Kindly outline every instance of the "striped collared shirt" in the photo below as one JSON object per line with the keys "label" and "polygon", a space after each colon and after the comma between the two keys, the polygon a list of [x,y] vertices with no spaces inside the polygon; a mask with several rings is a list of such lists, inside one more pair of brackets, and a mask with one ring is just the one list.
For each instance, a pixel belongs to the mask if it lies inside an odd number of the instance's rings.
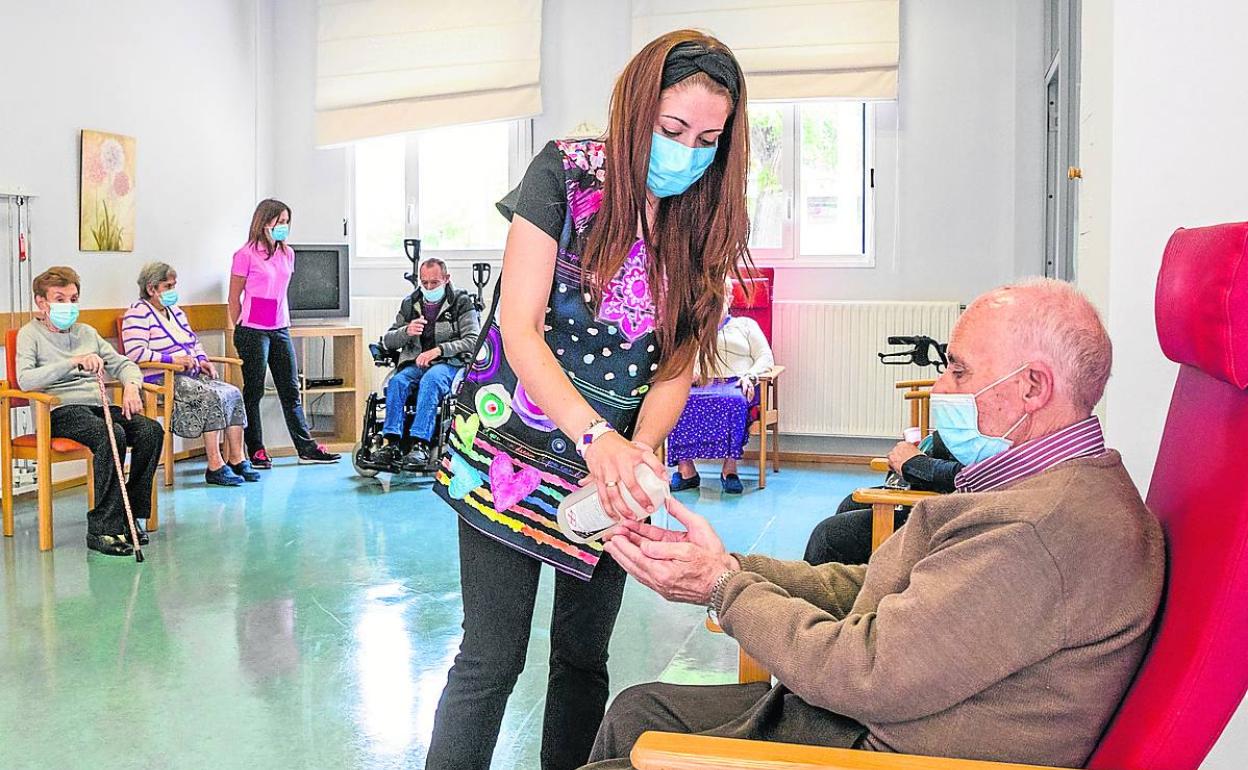
{"label": "striped collared shirt", "polygon": [[1040,473],[1070,459],[1102,455],[1106,450],[1101,424],[1096,416],[1090,416],[1055,433],[1014,447],[1004,452],[964,468],[955,478],[956,492],[987,492]]}

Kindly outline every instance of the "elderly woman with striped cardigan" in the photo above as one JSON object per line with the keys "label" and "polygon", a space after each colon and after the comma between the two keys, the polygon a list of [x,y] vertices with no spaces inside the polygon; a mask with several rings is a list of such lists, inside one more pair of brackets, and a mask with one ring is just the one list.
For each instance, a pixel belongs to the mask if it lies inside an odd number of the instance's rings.
{"label": "elderly woman with striped cardigan", "polygon": [[[246,481],[258,481],[261,475],[252,468],[244,454],[243,431],[247,421],[242,395],[237,388],[217,378],[217,373],[178,302],[176,271],[164,262],[153,262],[143,267],[138,279],[140,298],[123,315],[121,339],[124,354],[137,363],[158,362],[181,366],[174,380],[174,405],[170,429],[174,434],[187,439],[203,436],[208,462],[205,478],[208,483],[223,486],[237,486]],[[225,437],[224,453],[221,444],[223,432]],[[161,375],[147,377],[154,380]]]}

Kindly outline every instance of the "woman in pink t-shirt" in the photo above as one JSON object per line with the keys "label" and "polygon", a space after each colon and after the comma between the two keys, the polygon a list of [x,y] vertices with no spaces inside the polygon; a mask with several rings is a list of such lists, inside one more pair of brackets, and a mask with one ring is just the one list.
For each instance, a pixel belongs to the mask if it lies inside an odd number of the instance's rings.
{"label": "woman in pink t-shirt", "polygon": [[294,346],[290,338],[287,292],[294,266],[294,251],[287,245],[291,215],[289,207],[274,198],[259,202],[253,215],[247,243],[234,254],[228,296],[228,309],[236,349],[243,362],[243,398],[248,422],[245,431],[245,443],[253,467],[268,469],[272,464],[263,442],[260,403],[264,393],[266,365],[272,374],[288,429],[301,463],[333,463],[340,455],[327,452],[313,440],[302,407],[296,373]]}

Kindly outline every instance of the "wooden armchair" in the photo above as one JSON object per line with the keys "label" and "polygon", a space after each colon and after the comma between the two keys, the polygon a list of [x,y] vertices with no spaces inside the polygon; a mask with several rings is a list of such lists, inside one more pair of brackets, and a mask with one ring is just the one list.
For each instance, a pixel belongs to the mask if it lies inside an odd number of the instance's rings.
{"label": "wooden armchair", "polygon": [[772,469],[776,473],[780,472],[779,453],[779,417],[777,380],[785,370],[784,366],[774,365],[765,373],[759,376],[759,417],[750,423],[749,434],[759,436],[759,489],[766,488],[766,477],[768,453],[768,430],[771,430],[771,442],[775,445],[771,455]]}
{"label": "wooden armchair", "polygon": [[[1197,770],[1248,693],[1248,613],[1243,612],[1243,597],[1248,591],[1248,488],[1219,482],[1239,473],[1239,448],[1248,425],[1248,303],[1226,300],[1248,294],[1248,222],[1177,231],[1166,246],[1156,292],[1157,332],[1164,354],[1180,366],[1146,501],[1166,535],[1168,559],[1165,592],[1153,641],[1130,688],[1086,766],[1089,770]],[[635,745],[630,759],[639,770],[731,770],[1037,770],[1035,766],[854,751],[648,732]]]}
{"label": "wooden armchair", "polygon": [[[773,472],[780,472],[779,412],[777,380],[786,367],[776,365],[759,377],[759,402],[758,413],[749,426],[749,434],[759,436],[759,489],[766,488],[767,463],[770,443],[772,467]],[[735,316],[752,318],[758,323],[769,345],[772,345],[774,282],[774,268],[753,268],[753,274],[745,280],[748,286],[734,279],[730,312]]]}
{"label": "wooden armchair", "polygon": [[[894,515],[898,507],[911,507],[921,499],[936,493],[907,490],[860,488],[853,493],[853,501],[869,505],[872,510],[872,553],[894,532]],[[903,397],[910,405],[909,427],[918,427],[924,437],[930,433],[930,391],[936,380],[921,380],[906,380],[895,383],[895,388],[903,391]],[[873,471],[887,473],[890,469],[887,458],[873,458],[869,464]]]}
{"label": "wooden armchair", "polygon": [[919,427],[923,436],[927,436],[930,432],[930,390],[937,380],[931,379],[923,379],[921,380],[906,380],[896,382],[894,386],[897,390],[903,390],[903,399],[909,403],[910,409],[909,427]]}
{"label": "wooden armchair", "polygon": [[[92,453],[87,447],[73,440],[51,436],[50,416],[52,408],[60,404],[59,397],[43,393],[19,390],[16,386],[16,328],[6,333],[6,369],[11,379],[6,380],[0,394],[0,481],[3,487],[2,493],[3,535],[10,538],[14,533],[13,510],[13,460],[35,460],[38,503],[38,527],[39,549],[44,552],[53,548],[52,483],[51,470],[54,463],[81,460],[87,463],[87,502],[89,509],[95,506],[94,469]],[[31,406],[35,432],[12,437],[12,409]],[[156,388],[146,383],[143,388],[145,415],[154,417]],[[155,530],[159,526],[156,491],[153,484],[151,511],[148,529]],[[120,399],[121,383],[108,383],[116,399]]]}
{"label": "wooden armchair", "polygon": [[[165,428],[165,436],[162,451],[163,481],[165,487],[171,487],[174,483],[174,437],[171,429],[174,398],[174,375],[183,369],[177,365],[160,362],[144,362],[137,365],[146,373],[160,372],[162,376],[158,383],[149,383],[158,389],[157,402],[157,410]],[[222,365],[221,377],[228,381],[228,366],[242,367],[241,359],[221,356],[208,356],[208,361]],[[126,354],[122,337],[123,314],[116,319],[117,350],[124,355]]]}

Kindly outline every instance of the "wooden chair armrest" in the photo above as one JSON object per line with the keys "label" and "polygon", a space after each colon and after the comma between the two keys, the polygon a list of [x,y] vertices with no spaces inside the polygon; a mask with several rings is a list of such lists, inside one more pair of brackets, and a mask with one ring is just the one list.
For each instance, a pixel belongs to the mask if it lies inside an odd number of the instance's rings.
{"label": "wooden chair armrest", "polygon": [[779,365],[773,365],[770,369],[758,376],[758,381],[770,381],[776,379],[785,371],[786,367]]}
{"label": "wooden chair armrest", "polygon": [[59,397],[41,392],[29,391],[25,391],[18,389],[8,388],[0,389],[0,399],[26,399],[32,401],[44,403],[50,407],[59,405],[62,401]]}
{"label": "wooden chair armrest", "polygon": [[890,470],[890,466],[888,462],[887,458],[872,458],[870,461],[869,466],[872,471],[886,473]]}
{"label": "wooden chair armrest", "polygon": [[183,367],[179,365],[175,364],[156,361],[148,361],[146,362],[136,362],[140,369],[162,370],[167,371],[178,372],[183,371]]}
{"label": "wooden chair armrest", "polygon": [[920,491],[893,489],[861,488],[853,491],[852,498],[855,502],[872,505],[881,504],[912,506],[924,498],[935,496],[939,493]]}
{"label": "wooden chair armrest", "polygon": [[1056,770],[1041,766],[921,756],[713,737],[697,735],[651,732],[644,733],[634,745],[630,757],[632,764],[639,770],[727,770],[733,768],[744,770]]}
{"label": "wooden chair armrest", "polygon": [[223,356],[212,356],[208,356],[208,360],[214,363],[218,363],[232,365],[241,367],[243,363],[242,359]]}
{"label": "wooden chair armrest", "polygon": [[709,616],[705,618],[704,623],[706,629],[712,633],[720,634],[724,633],[723,628],[711,620]]}
{"label": "wooden chair armrest", "polygon": [[926,387],[933,387],[936,381],[935,379],[923,379],[921,380],[909,380],[899,381],[895,383],[895,389],[906,389]]}
{"label": "wooden chair armrest", "polygon": [[[141,390],[158,395],[163,395],[165,391],[161,387],[152,383],[143,382],[141,385]],[[106,388],[116,390],[120,390],[124,387],[124,383],[117,381],[109,381],[105,383]]]}

